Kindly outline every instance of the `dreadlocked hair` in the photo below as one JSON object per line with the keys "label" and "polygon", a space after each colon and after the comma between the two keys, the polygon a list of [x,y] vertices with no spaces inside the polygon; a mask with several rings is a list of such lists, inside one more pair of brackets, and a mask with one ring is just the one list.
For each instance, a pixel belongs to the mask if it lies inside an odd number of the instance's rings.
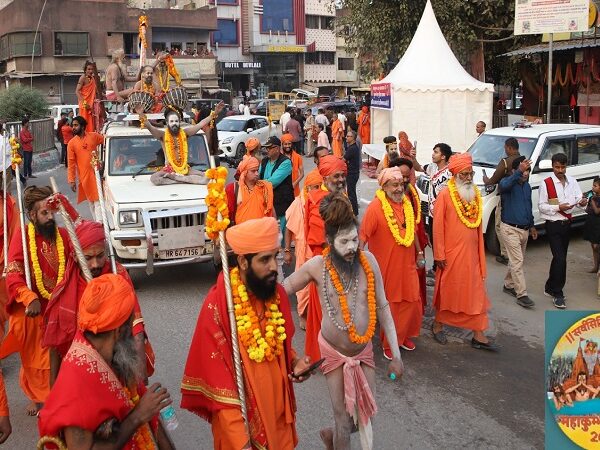
{"label": "dreadlocked hair", "polygon": [[33,211],[34,207],[37,202],[44,200],[51,196],[54,192],[50,186],[37,187],[39,186],[32,185],[27,187],[24,191],[23,198],[25,209],[29,212]]}
{"label": "dreadlocked hair", "polygon": [[319,212],[321,217],[325,223],[325,232],[330,241],[334,239],[339,230],[353,226],[358,227],[358,222],[353,212],[351,204],[347,197],[342,194],[335,193],[331,193],[324,198],[320,203]]}

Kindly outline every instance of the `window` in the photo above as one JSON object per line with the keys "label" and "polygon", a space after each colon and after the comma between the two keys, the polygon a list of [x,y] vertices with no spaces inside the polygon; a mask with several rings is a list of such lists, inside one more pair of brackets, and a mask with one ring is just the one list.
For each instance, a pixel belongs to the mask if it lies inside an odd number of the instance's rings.
{"label": "window", "polygon": [[7,57],[30,56],[32,55],[32,49],[35,56],[41,56],[41,34],[38,32],[35,45],[35,50],[33,45],[35,34],[34,32],[18,32],[7,35],[8,39],[7,46],[8,44],[8,53]]}
{"label": "window", "polygon": [[267,120],[260,118],[256,119],[255,119],[257,123],[257,127],[259,128],[263,128],[268,126],[268,124]]}
{"label": "window", "polygon": [[334,26],[334,17],[326,16],[321,16],[321,29],[333,30]]}
{"label": "window", "polygon": [[539,162],[543,160],[551,160],[552,156],[557,154],[562,153],[566,154],[568,159],[568,166],[573,164],[572,150],[574,142],[572,138],[565,138],[563,139],[556,139],[548,140],[545,145],[538,160],[538,168],[539,166]]}
{"label": "window", "polygon": [[165,51],[166,49],[166,43],[164,42],[152,42],[152,47],[153,51]]}
{"label": "window", "polygon": [[321,55],[321,64],[324,64],[331,65],[335,64],[335,52],[319,52]]}
{"label": "window", "polygon": [[309,29],[319,29],[320,27],[320,18],[319,16],[311,15],[307,15],[306,18],[306,28]]}
{"label": "window", "polygon": [[335,52],[321,52],[305,53],[305,64],[320,64],[331,65],[335,63]]}
{"label": "window", "polygon": [[232,46],[239,46],[238,31],[238,26],[237,21],[225,19],[218,19],[217,24],[218,30],[213,32],[212,37],[214,43],[218,43],[219,45]]}
{"label": "window", "polygon": [[263,9],[263,13],[261,21],[261,33],[278,32],[294,32],[293,0],[262,0]]}
{"label": "window", "polygon": [[596,163],[600,161],[600,138],[599,134],[594,136],[582,136],[577,138],[577,142],[578,158],[577,160],[578,164],[587,164]]}
{"label": "window", "polygon": [[5,60],[9,58],[9,39],[8,35],[3,35],[5,36],[0,37],[0,61]]}
{"label": "window", "polygon": [[89,56],[89,44],[88,33],[84,32],[58,32],[54,34],[55,48],[54,52],[55,56]]}
{"label": "window", "polygon": [[347,58],[339,57],[338,60],[338,70],[350,70],[350,71],[354,70],[354,59],[352,58]]}

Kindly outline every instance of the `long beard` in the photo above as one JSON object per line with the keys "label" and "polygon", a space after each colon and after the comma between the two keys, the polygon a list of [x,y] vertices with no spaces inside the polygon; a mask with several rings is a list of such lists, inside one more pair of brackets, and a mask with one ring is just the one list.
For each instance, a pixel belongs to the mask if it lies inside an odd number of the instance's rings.
{"label": "long beard", "polygon": [[461,199],[469,203],[475,199],[475,188],[473,182],[466,182],[456,178],[456,184],[457,190]]}
{"label": "long beard", "polygon": [[35,229],[37,234],[41,235],[44,239],[53,242],[56,238],[56,225],[55,220],[51,219],[43,225],[38,223],[34,224]]}
{"label": "long beard", "polygon": [[128,383],[137,383],[143,379],[140,373],[140,359],[136,349],[135,342],[132,333],[132,327],[128,324],[122,331],[118,341],[115,344],[112,362],[112,367],[120,379]]}
{"label": "long beard", "polygon": [[355,253],[353,258],[351,262],[347,261],[344,257],[344,255],[340,254],[337,250],[334,245],[331,245],[331,249],[330,253],[334,266],[339,270],[346,274],[350,274],[352,273],[357,262],[357,258],[356,257],[358,253]]}
{"label": "long beard", "polygon": [[274,296],[276,290],[277,278],[277,271],[272,272],[262,279],[258,277],[250,266],[246,272],[246,282],[248,290],[254,294],[259,299],[265,301]]}

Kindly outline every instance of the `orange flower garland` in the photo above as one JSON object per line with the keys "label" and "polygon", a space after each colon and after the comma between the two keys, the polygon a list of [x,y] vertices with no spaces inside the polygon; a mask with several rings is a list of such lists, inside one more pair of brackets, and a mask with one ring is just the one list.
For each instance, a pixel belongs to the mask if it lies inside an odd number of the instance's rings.
{"label": "orange flower garland", "polygon": [[246,288],[239,275],[239,268],[236,267],[230,271],[231,282],[238,336],[239,341],[247,351],[250,359],[258,363],[264,360],[271,361],[277,356],[281,355],[283,351],[283,344],[287,336],[285,331],[283,315],[279,310],[280,299],[278,294],[265,302],[265,316],[267,320],[264,336],[261,330],[259,319],[250,301]]}
{"label": "orange flower garland", "polygon": [[[225,231],[230,224],[229,217],[229,212],[227,204],[225,189],[225,184],[228,172],[226,168],[222,167],[208,169],[206,175],[210,180],[207,186],[208,192],[205,200],[208,207],[208,211],[206,219],[206,233],[210,240],[215,240],[218,238],[220,231]],[[221,220],[218,216],[219,212],[221,215]]]}
{"label": "orange flower garland", "polygon": [[474,186],[476,197],[470,202],[464,201],[457,192],[456,181],[453,177],[448,183],[448,187],[452,203],[459,218],[462,223],[469,228],[477,228],[481,225],[483,211],[481,195],[477,186]]}
{"label": "orange flower garland", "polygon": [[188,158],[188,152],[187,137],[183,129],[180,129],[176,139],[177,143],[176,145],[171,132],[165,132],[164,137],[166,156],[169,166],[177,173],[183,175],[187,175],[189,171]]}
{"label": "orange flower garland", "polygon": [[[138,428],[132,438],[135,442],[135,449],[148,450],[154,450],[157,448],[148,423],[146,423]],[[129,400],[130,405],[132,409],[140,402],[140,398],[136,388],[133,392],[124,386],[124,390]]]}
{"label": "orange flower garland", "polygon": [[173,59],[171,55],[167,55],[165,59],[166,64],[168,69],[168,74],[172,76],[175,80],[176,84],[179,85],[181,84],[181,78],[179,73],[175,66]]}
{"label": "orange flower garland", "polygon": [[415,201],[416,206],[415,217],[415,224],[419,224],[421,220],[422,212],[421,207],[421,203],[420,198],[416,189],[413,185],[409,183],[409,187],[412,196]]}
{"label": "orange flower garland", "polygon": [[11,164],[12,162],[12,167],[14,170],[16,166],[21,164],[22,160],[22,158],[19,152],[20,145],[16,137],[12,136],[13,137],[10,137],[9,141],[11,148],[12,153],[11,155],[12,159]]}
{"label": "orange flower garland", "polygon": [[335,289],[339,299],[343,319],[348,327],[349,338],[353,343],[360,344],[366,344],[371,340],[374,334],[377,319],[376,308],[375,277],[367,258],[363,251],[359,252],[359,257],[360,263],[367,277],[367,296],[369,316],[369,320],[367,329],[364,335],[358,334],[354,323],[351,319],[351,317],[346,296],[338,274],[329,257],[330,249],[328,246],[323,252],[323,258]]}

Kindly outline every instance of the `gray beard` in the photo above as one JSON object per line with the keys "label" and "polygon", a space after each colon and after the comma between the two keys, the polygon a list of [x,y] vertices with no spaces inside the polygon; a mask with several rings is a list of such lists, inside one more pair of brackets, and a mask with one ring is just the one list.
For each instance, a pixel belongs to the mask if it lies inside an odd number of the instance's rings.
{"label": "gray beard", "polygon": [[131,326],[127,326],[126,330],[123,331],[119,339],[115,344],[112,362],[112,367],[121,380],[123,380],[126,384],[133,383],[137,384],[142,378],[140,371],[140,359],[136,350],[134,338],[133,339]]}
{"label": "gray beard", "polygon": [[344,258],[335,248],[332,243],[330,246],[330,253],[332,262],[338,271],[345,273],[343,274],[349,275],[353,273],[358,260],[357,255],[358,257],[358,249],[352,262],[347,262]]}
{"label": "gray beard", "polygon": [[461,199],[469,203],[475,199],[475,193],[474,184],[470,182],[465,182],[457,178],[456,179],[456,183],[457,191]]}

